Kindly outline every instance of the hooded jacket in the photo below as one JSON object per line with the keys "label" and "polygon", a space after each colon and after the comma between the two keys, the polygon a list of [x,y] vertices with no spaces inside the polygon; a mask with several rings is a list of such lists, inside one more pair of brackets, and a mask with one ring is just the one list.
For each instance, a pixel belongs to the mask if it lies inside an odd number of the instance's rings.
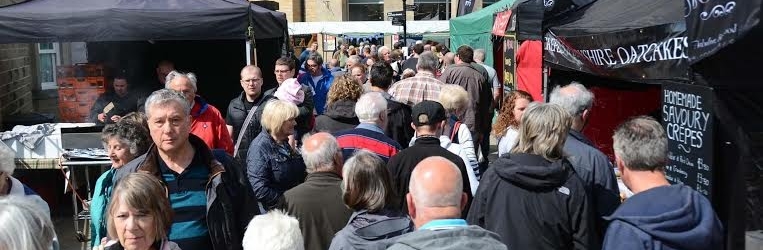
{"label": "hooded jacket", "polygon": [[227,130],[226,123],[218,109],[212,105],[208,104],[204,99],[197,95],[194,100],[194,103],[191,112],[192,120],[190,133],[196,135],[205,142],[210,149],[221,149],[232,155],[234,150],[233,140]]}
{"label": "hooded jacket", "polygon": [[392,244],[402,235],[414,231],[414,224],[407,216],[398,211],[390,210],[384,210],[377,213],[370,213],[366,210],[360,210],[353,213],[345,227],[337,233],[331,243],[329,250],[374,249],[385,249]]}
{"label": "hooded jacket", "polygon": [[316,117],[315,131],[333,133],[342,130],[355,128],[360,123],[356,115],[354,110],[356,102],[349,100],[338,100],[338,101],[331,103],[326,109],[324,114]]}
{"label": "hooded jacket", "polygon": [[591,210],[583,184],[566,159],[551,162],[540,156],[528,154],[510,154],[496,160],[482,176],[481,182],[467,218],[468,222],[499,234],[502,242],[514,249],[597,249],[593,243]]}
{"label": "hooded jacket", "polygon": [[707,199],[699,193],[684,185],[674,185],[653,188],[639,193],[629,198],[610,216],[605,218],[611,221],[605,236],[603,249],[621,249],[625,250],[638,249],[658,249],[667,250],[680,249],[687,250],[710,249],[723,249],[723,230],[720,222]]}

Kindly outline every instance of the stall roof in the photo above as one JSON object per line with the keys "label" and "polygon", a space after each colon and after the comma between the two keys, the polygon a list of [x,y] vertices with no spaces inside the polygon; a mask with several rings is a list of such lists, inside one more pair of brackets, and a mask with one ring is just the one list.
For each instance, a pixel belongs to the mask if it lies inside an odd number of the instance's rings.
{"label": "stall roof", "polygon": [[599,0],[590,5],[590,7],[578,12],[569,15],[566,21],[562,21],[563,25],[555,26],[550,29],[559,36],[573,36],[597,34],[627,30],[670,24],[680,23],[684,22],[684,17],[679,13],[683,13],[684,5],[682,1],[667,0],[645,1],[621,0]]}
{"label": "stall roof", "polygon": [[255,38],[270,38],[285,37],[286,18],[284,13],[268,10],[256,5],[251,5],[243,0],[170,0],[166,1],[144,0],[116,1],[92,0],[32,0],[22,3],[0,8],[0,43],[36,42],[103,41],[168,40],[202,40],[225,39],[244,39],[251,12],[254,25]]}
{"label": "stall roof", "polygon": [[[394,26],[388,21],[346,21],[344,22],[293,22],[288,24],[290,35],[313,34],[318,34],[349,35],[353,34],[357,35],[370,34],[402,34],[403,30],[402,26]],[[413,34],[449,33],[448,21],[409,21],[407,24],[407,34]]]}

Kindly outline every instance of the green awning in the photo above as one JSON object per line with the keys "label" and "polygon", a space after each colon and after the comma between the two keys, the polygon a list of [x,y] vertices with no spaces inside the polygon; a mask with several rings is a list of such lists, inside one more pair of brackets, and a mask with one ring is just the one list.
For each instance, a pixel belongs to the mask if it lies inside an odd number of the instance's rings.
{"label": "green awning", "polygon": [[486,7],[478,11],[462,16],[450,19],[449,23],[450,29],[450,47],[453,52],[461,45],[468,45],[475,49],[480,48],[486,50],[486,55],[485,64],[492,65],[493,61],[493,51],[491,39],[491,35],[494,19],[494,14],[507,9],[511,7],[516,0],[502,0]]}

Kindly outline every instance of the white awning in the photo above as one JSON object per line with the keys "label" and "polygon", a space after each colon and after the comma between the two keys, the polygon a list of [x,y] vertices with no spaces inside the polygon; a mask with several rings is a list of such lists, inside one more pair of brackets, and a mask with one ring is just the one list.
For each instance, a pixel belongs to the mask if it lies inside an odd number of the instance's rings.
{"label": "white awning", "polygon": [[[402,26],[393,26],[390,21],[347,21],[343,22],[294,22],[288,23],[289,35],[313,34],[322,33],[322,34],[343,35],[383,34],[387,35],[396,34],[402,34],[403,30]],[[436,33],[449,33],[449,24],[447,20],[439,21],[408,21],[407,25],[408,27],[407,34],[416,35]]]}

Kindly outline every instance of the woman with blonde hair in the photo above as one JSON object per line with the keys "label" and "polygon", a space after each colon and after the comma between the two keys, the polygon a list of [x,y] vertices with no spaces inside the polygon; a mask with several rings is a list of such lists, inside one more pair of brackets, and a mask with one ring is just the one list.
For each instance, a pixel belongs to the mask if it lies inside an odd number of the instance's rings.
{"label": "woman with blonde hair", "polygon": [[296,118],[299,113],[297,106],[290,102],[282,100],[272,100],[265,104],[260,122],[263,128],[258,136],[252,141],[248,150],[246,161],[246,172],[255,197],[258,201],[262,212],[278,207],[282,201],[284,192],[302,183],[306,175],[306,167],[298,151],[289,144],[289,136],[295,134]]}
{"label": "woman with blonde hair", "polygon": [[359,124],[359,120],[355,113],[355,105],[360,97],[364,92],[362,86],[357,83],[354,79],[346,76],[337,77],[329,90],[327,98],[327,105],[324,114],[317,117],[314,132],[326,132],[330,133],[353,128]]}
{"label": "woman with blonde hair", "polygon": [[514,90],[506,95],[501,109],[496,122],[493,126],[492,131],[493,135],[499,140],[498,145],[498,156],[500,157],[510,151],[514,145],[518,135],[519,125],[523,113],[528,106],[533,100],[532,96],[527,92],[520,90]]}
{"label": "woman with blonde hair", "polygon": [[595,249],[592,210],[582,181],[576,174],[562,151],[571,123],[571,118],[569,113],[556,104],[531,105],[522,115],[517,142],[508,155],[497,159],[484,174],[467,217],[469,224],[480,226],[499,235],[503,243],[509,244],[518,249]]}
{"label": "woman with blonde hair", "polygon": [[168,199],[166,187],[153,175],[141,172],[126,175],[114,188],[108,210],[107,228],[110,241],[95,249],[116,250],[120,249],[133,250],[177,250],[181,249],[174,243],[168,240],[169,229],[172,223],[173,211]]}

